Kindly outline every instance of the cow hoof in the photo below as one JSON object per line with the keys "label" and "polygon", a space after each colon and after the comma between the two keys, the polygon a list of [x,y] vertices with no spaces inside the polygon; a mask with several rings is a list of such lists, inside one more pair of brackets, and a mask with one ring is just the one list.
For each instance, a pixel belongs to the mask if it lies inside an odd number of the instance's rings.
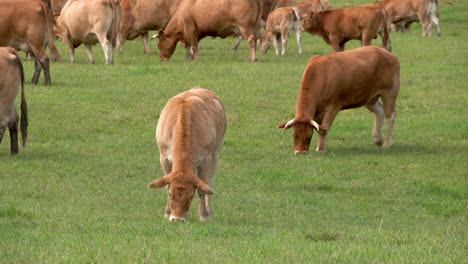
{"label": "cow hoof", "polygon": [[390,148],[392,145],[392,143],[387,143],[387,142],[383,144],[382,147],[383,148]]}
{"label": "cow hoof", "polygon": [[318,153],[326,153],[326,149],[321,149],[317,148],[316,151]]}
{"label": "cow hoof", "polygon": [[382,147],[383,143],[383,141],[381,140],[377,140],[373,142],[377,145],[377,146]]}
{"label": "cow hoof", "polygon": [[256,58],[253,60],[249,60],[250,63],[254,63],[258,61],[257,60]]}
{"label": "cow hoof", "polygon": [[202,223],[203,222],[212,221],[212,217],[211,216],[203,217],[205,216],[200,216],[199,219]]}

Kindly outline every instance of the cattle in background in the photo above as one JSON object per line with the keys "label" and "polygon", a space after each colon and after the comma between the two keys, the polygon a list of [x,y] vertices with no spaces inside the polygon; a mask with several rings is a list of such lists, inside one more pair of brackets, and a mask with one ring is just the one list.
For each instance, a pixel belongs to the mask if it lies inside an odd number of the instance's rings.
{"label": "cattle in background", "polygon": [[0,3],[0,9],[2,13],[0,17],[0,46],[4,47],[9,46],[18,50],[22,50],[26,53],[33,53],[35,58],[35,71],[32,80],[32,84],[37,84],[39,79],[40,72],[44,70],[44,76],[45,84],[48,85],[52,83],[51,81],[49,65],[49,59],[46,53],[46,46],[53,41],[52,27],[53,19],[47,4],[41,1],[33,0],[2,0]]}
{"label": "cattle in background", "polygon": [[124,44],[126,40],[132,40],[141,35],[144,47],[145,54],[149,54],[148,41],[148,30],[159,30],[164,29],[177,9],[181,0],[120,0],[122,11],[121,23],[119,32],[118,49],[119,53],[122,53]]}
{"label": "cattle in background", "polygon": [[8,127],[10,135],[10,154],[17,154],[19,150],[18,145],[18,121],[19,119],[15,104],[15,100],[18,93],[19,87],[21,84],[21,113],[20,126],[23,148],[26,145],[28,120],[27,115],[27,105],[24,88],[24,75],[23,66],[17,53],[12,47],[1,47],[0,50],[0,144]]}
{"label": "cattle in background", "polygon": [[[256,41],[258,32],[261,13],[261,4],[256,0],[227,0],[223,1],[211,0],[200,0],[196,1],[188,0],[183,0],[167,26],[165,30],[160,30],[158,36],[158,46],[160,50],[160,60],[168,60],[173,54],[177,44],[180,41],[186,46],[188,59],[197,59],[198,55],[198,44],[199,40],[207,36],[218,37],[225,38],[232,35],[240,35],[247,40],[250,50],[250,62],[256,61]],[[217,12],[206,12],[206,10],[214,10]]]}
{"label": "cattle in background", "polygon": [[[302,77],[301,86],[297,100],[295,118],[278,126],[285,129],[293,128],[295,154],[307,154],[314,129],[318,131],[319,137],[316,152],[326,152],[326,146],[325,142],[327,134],[338,112],[342,110],[364,106],[375,114],[375,121],[372,134],[376,145],[386,148],[392,146],[392,134],[395,115],[395,105],[400,86],[400,68],[398,58],[389,52],[379,47],[369,46],[323,56],[314,56],[308,63]],[[387,138],[382,143],[381,126],[385,116],[387,124]],[[382,98],[383,105],[379,102],[379,98]]]}
{"label": "cattle in background", "polygon": [[269,14],[266,26],[266,31],[262,38],[261,50],[264,54],[267,52],[272,41],[273,41],[275,49],[276,55],[279,55],[280,39],[281,39],[282,46],[281,55],[284,55],[288,41],[288,36],[290,31],[293,30],[296,32],[296,36],[298,47],[298,53],[302,55],[302,39],[300,27],[300,18],[299,14],[295,8],[291,7],[282,7],[275,10]]}
{"label": "cattle in background", "polygon": [[320,12],[332,8],[327,0],[303,0],[305,1],[297,2],[298,9],[302,20],[303,19],[307,16],[305,15],[309,14],[311,12]]}
{"label": "cattle in background", "polygon": [[62,32],[60,34],[67,44],[70,50],[71,63],[75,63],[74,49],[84,43],[89,59],[89,63],[94,63],[92,52],[92,45],[100,43],[104,52],[106,64],[112,64],[114,59],[114,53],[120,20],[120,6],[116,0],[69,0],[63,8],[61,14],[58,18],[58,23]]}
{"label": "cattle in background", "polygon": [[377,37],[378,33],[382,38],[383,45],[387,50],[391,51],[391,43],[389,35],[389,29],[390,25],[385,10],[381,7],[377,5],[364,5],[360,6],[338,9],[330,9],[319,13],[312,12],[307,15],[301,27],[310,34],[321,36],[327,44],[331,45],[335,52],[343,51],[345,47],[345,43],[349,40],[356,39],[361,41],[362,46],[366,46],[371,45],[373,39]]}
{"label": "cattle in background", "polygon": [[[400,23],[404,26],[415,22],[421,22],[423,30],[422,35],[424,36],[428,36],[432,35],[432,31],[433,25],[436,25],[438,35],[441,36],[439,21],[438,4],[438,0],[386,0],[384,1],[377,1],[375,3],[385,8],[389,18],[392,23]],[[446,0],[443,1],[452,6],[453,2]]]}
{"label": "cattle in background", "polygon": [[200,200],[198,213],[200,221],[212,220],[212,213],[211,196],[213,192],[212,188],[226,128],[226,117],[222,101],[212,92],[199,87],[195,87],[185,92],[181,93],[170,99],[162,111],[156,129],[156,138],[160,153],[160,160],[165,176],[150,183],[149,188],[160,188],[167,186],[168,195],[165,216],[172,222],[185,221],[189,210],[192,198],[197,190]]}

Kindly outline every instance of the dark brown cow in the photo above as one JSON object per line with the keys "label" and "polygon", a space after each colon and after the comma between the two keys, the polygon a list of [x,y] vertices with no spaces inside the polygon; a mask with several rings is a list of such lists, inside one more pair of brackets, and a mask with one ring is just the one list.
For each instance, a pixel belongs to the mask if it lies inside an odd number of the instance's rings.
{"label": "dark brown cow", "polygon": [[212,92],[199,87],[194,87],[188,91],[181,93],[170,99],[162,111],[156,128],[156,138],[160,153],[160,161],[165,173],[165,176],[150,183],[148,187],[159,188],[167,186],[168,195],[165,216],[172,222],[185,221],[191,201],[197,189],[200,199],[199,208],[199,217],[200,221],[212,220],[211,194],[213,194],[212,187],[214,183],[215,174],[226,128],[226,117],[222,101]]}
{"label": "dark brown cow", "polygon": [[354,39],[361,40],[362,46],[371,45],[373,39],[377,37],[377,34],[381,34],[383,45],[387,50],[391,51],[391,42],[389,36],[389,22],[387,18],[385,10],[381,7],[377,5],[365,5],[340,9],[330,9],[319,13],[312,12],[307,15],[301,27],[310,34],[321,36],[327,44],[331,45],[335,53],[344,50],[346,41]]}
{"label": "dark brown cow", "polygon": [[[256,61],[256,43],[261,13],[261,4],[256,0],[227,0],[223,1],[213,0],[183,0],[164,31],[159,31],[158,38],[159,39],[158,46],[160,50],[160,60],[168,60],[172,55],[179,41],[185,44],[188,59],[197,59],[198,55],[198,44],[199,40],[207,36],[218,37],[225,38],[232,35],[241,35],[248,42],[250,49],[250,62]],[[214,10],[217,12],[207,12],[207,10]]]}
{"label": "dark brown cow", "polygon": [[8,127],[10,135],[10,154],[17,154],[19,150],[18,145],[18,122],[19,118],[16,109],[15,102],[18,92],[20,84],[21,86],[21,115],[20,126],[23,148],[26,145],[28,120],[27,115],[27,105],[24,88],[24,75],[23,66],[17,53],[13,48],[7,47],[1,47],[0,50],[0,144],[2,140],[6,129]]}
{"label": "dark brown cow", "polygon": [[149,53],[148,42],[148,30],[159,30],[164,29],[177,9],[181,0],[120,0],[120,4],[122,9],[122,16],[119,35],[118,48],[119,53],[122,53],[123,47],[126,40],[132,40],[141,35],[143,42],[145,55]]}
{"label": "dark brown cow", "polygon": [[[376,145],[386,148],[392,146],[392,134],[395,115],[395,105],[400,86],[400,68],[398,58],[386,50],[379,47],[368,46],[348,51],[340,52],[324,56],[313,56],[307,65],[302,77],[301,86],[297,100],[295,118],[278,126],[285,129],[293,128],[295,154],[304,154],[308,152],[314,128],[319,133],[317,152],[326,152],[326,146],[325,142],[327,134],[338,112],[342,110],[364,106],[375,114],[375,121],[372,134]],[[381,134],[381,127],[384,116],[387,122],[387,136],[383,143]],[[382,98],[383,106],[378,100]]]}
{"label": "dark brown cow", "polygon": [[46,86],[51,83],[49,64],[49,59],[45,50],[48,44],[53,41],[52,27],[53,19],[47,4],[41,1],[33,0],[2,0],[0,3],[0,8],[2,15],[0,15],[0,46],[11,46],[18,50],[22,50],[27,53],[32,52],[35,58],[35,72],[31,83],[37,84],[41,70],[44,69],[45,81]]}

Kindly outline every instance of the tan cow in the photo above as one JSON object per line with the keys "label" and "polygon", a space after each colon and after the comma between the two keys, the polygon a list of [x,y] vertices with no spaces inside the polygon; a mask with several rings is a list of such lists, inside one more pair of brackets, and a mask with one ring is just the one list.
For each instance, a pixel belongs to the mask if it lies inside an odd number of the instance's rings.
{"label": "tan cow", "polygon": [[119,53],[122,53],[123,47],[126,40],[132,40],[141,35],[143,42],[145,55],[149,53],[148,42],[148,30],[159,30],[164,29],[177,9],[181,0],[121,0],[122,16],[119,34],[118,49]]}
{"label": "tan cow", "polygon": [[200,200],[198,213],[200,221],[211,220],[213,211],[211,203],[212,187],[214,182],[215,174],[226,128],[226,117],[222,101],[212,92],[199,87],[195,87],[185,92],[181,93],[170,99],[162,111],[156,130],[156,138],[160,153],[160,161],[165,173],[165,176],[150,183],[149,188],[160,188],[167,186],[168,195],[165,216],[172,222],[185,221],[193,197],[197,189]]}
{"label": "tan cow", "polygon": [[330,9],[319,13],[312,12],[307,15],[301,27],[310,34],[321,36],[327,44],[331,45],[335,53],[344,50],[346,41],[354,39],[361,40],[362,46],[371,45],[373,39],[377,37],[378,33],[382,38],[383,45],[387,50],[391,51],[391,43],[389,35],[389,30],[390,24],[387,18],[385,10],[381,7],[377,5],[365,5],[339,9]]}
{"label": "tan cow", "polygon": [[293,30],[296,32],[296,38],[298,46],[298,53],[302,55],[302,38],[300,26],[300,17],[297,8],[289,7],[282,7],[275,10],[269,14],[266,26],[266,30],[264,35],[262,38],[261,50],[263,54],[267,52],[272,41],[273,41],[275,49],[276,55],[279,55],[280,39],[281,37],[282,48],[281,55],[285,55],[286,48],[288,41],[288,36],[290,31]]}
{"label": "tan cow", "polygon": [[0,3],[1,16],[0,14],[0,46],[4,47],[7,46],[13,47],[18,50],[22,50],[26,53],[33,52],[35,59],[35,72],[31,82],[37,85],[39,77],[41,71],[44,70],[45,84],[48,85],[52,83],[51,81],[49,65],[49,59],[46,53],[46,46],[53,41],[52,26],[52,20],[51,13],[46,3],[36,0],[2,0]]}
{"label": "tan cow", "polygon": [[18,121],[19,119],[15,104],[15,100],[18,93],[19,87],[21,84],[21,113],[20,126],[23,148],[26,145],[28,120],[27,113],[27,105],[24,88],[24,75],[23,66],[17,53],[13,48],[7,47],[1,47],[0,50],[0,144],[2,140],[7,127],[9,129],[10,137],[10,154],[17,154],[19,150],[18,145]]}
{"label": "tan cow", "polygon": [[320,12],[332,8],[327,0],[303,0],[305,1],[297,2],[297,4],[301,18],[302,19],[304,19],[308,13],[312,12]]}
{"label": "tan cow", "polygon": [[[421,22],[423,30],[422,35],[424,36],[428,36],[432,35],[432,31],[433,25],[436,25],[437,33],[440,37],[441,34],[439,22],[438,7],[438,0],[386,0],[384,1],[378,1],[375,3],[384,7],[392,23],[397,23],[402,22],[402,25],[409,24],[413,22]],[[447,0],[443,0],[448,4],[453,5],[453,2]]]}
{"label": "tan cow", "polygon": [[[261,13],[261,4],[256,0],[226,0],[222,1],[214,0],[183,0],[164,31],[159,31],[158,38],[158,46],[160,50],[160,60],[169,60],[173,53],[179,40],[186,45],[187,53],[187,58],[196,60],[198,57],[198,44],[199,40],[207,36],[226,38],[228,36],[241,34],[243,38],[247,40],[250,50],[250,62],[256,62],[256,41],[258,32]],[[215,10],[216,12],[207,12],[207,10]]]}
{"label": "tan cow", "polygon": [[[318,131],[319,137],[316,152],[326,152],[326,146],[325,142],[327,134],[338,112],[342,110],[364,106],[375,114],[375,121],[372,134],[376,145],[386,148],[392,146],[392,136],[395,113],[395,105],[400,86],[400,68],[398,58],[381,47],[367,46],[348,51],[340,52],[324,56],[314,56],[308,63],[303,74],[300,91],[297,100],[295,118],[278,126],[285,129],[293,128],[295,154],[307,154],[314,129]],[[384,116],[387,122],[387,136],[383,143],[381,134],[381,127]],[[379,98],[382,98],[383,105],[379,102]]]}
{"label": "tan cow", "polygon": [[57,22],[62,30],[61,35],[69,47],[70,51],[71,62],[75,64],[75,48],[84,43],[89,58],[89,62],[94,63],[92,52],[92,45],[100,43],[104,52],[106,64],[112,64],[114,61],[114,53],[120,20],[120,6],[117,0],[69,0],[63,8]]}

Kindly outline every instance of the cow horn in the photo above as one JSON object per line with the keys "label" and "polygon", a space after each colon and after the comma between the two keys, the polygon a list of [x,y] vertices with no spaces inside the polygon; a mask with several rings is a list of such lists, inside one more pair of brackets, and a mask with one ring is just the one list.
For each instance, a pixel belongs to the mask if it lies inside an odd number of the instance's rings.
{"label": "cow horn", "polygon": [[284,129],[288,129],[293,126],[294,122],[294,119],[293,119],[289,121],[288,121],[284,127]]}
{"label": "cow horn", "polygon": [[318,131],[320,131],[319,126],[319,124],[313,120],[311,120],[311,125]]}
{"label": "cow horn", "polygon": [[152,36],[150,40],[152,40],[156,38],[158,38],[159,34],[156,34]]}

